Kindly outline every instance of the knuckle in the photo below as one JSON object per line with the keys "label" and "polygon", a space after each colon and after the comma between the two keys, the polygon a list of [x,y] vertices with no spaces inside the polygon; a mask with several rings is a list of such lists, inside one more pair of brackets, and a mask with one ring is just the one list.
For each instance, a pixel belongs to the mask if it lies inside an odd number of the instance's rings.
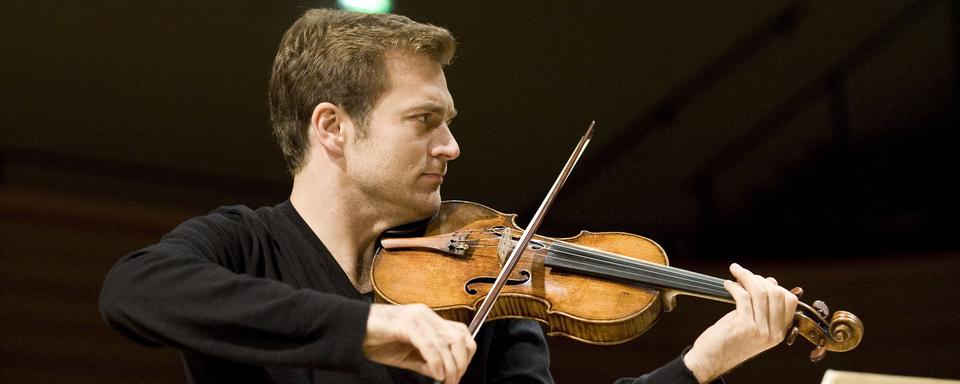
{"label": "knuckle", "polygon": [[772,299],[776,301],[785,301],[786,296],[784,295],[782,290],[778,289],[774,289],[769,292],[768,296]]}
{"label": "knuckle", "polygon": [[462,344],[463,342],[463,338],[461,337],[459,333],[453,332],[448,332],[450,333],[445,333],[443,337],[448,343],[455,344]]}
{"label": "knuckle", "polygon": [[749,299],[749,293],[744,290],[736,290],[738,291],[734,291],[733,295],[737,298],[741,299],[741,300],[745,299]]}
{"label": "knuckle", "polygon": [[765,340],[769,340],[770,336],[768,330],[764,329],[758,329],[756,332],[759,339]]}
{"label": "knuckle", "polygon": [[758,300],[763,301],[767,301],[769,298],[769,293],[765,290],[761,290],[755,294]]}
{"label": "knuckle", "polygon": [[766,309],[766,304],[770,301],[770,297],[769,296],[768,297],[766,292],[757,292],[757,293],[754,297],[754,298],[760,305],[760,309]]}

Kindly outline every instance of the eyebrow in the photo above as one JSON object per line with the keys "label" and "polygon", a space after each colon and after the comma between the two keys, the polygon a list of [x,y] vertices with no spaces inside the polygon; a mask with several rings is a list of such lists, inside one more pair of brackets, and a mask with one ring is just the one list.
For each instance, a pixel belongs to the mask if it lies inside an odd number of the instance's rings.
{"label": "eyebrow", "polygon": [[[411,108],[411,110],[423,110],[428,111],[433,113],[442,114],[446,109],[442,105],[435,103],[430,102],[420,105]],[[458,111],[453,107],[450,111],[450,116],[445,120],[449,121],[458,115]]]}

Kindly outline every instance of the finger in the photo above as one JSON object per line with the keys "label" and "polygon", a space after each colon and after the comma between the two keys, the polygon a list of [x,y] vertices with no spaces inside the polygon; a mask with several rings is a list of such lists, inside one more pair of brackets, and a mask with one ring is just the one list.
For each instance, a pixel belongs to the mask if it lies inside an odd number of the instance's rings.
{"label": "finger", "polygon": [[435,331],[431,330],[430,327],[423,324],[425,321],[419,316],[415,315],[416,319],[411,331],[410,341],[420,354],[423,359],[423,363],[419,373],[437,380],[444,380],[444,375],[443,359],[435,341]]}
{"label": "finger", "polygon": [[767,280],[759,276],[752,274],[749,270],[743,269],[737,274],[735,274],[750,296],[753,311],[751,315],[754,322],[754,327],[761,337],[766,338],[769,334],[770,330],[769,325],[769,309],[768,284],[770,284]]}
{"label": "finger", "polygon": [[467,352],[466,366],[465,366],[462,374],[466,374],[465,373],[477,349],[477,345],[472,335],[468,330],[464,337],[465,345]]}
{"label": "finger", "polygon": [[772,327],[771,329],[784,329],[784,336],[787,330],[793,325],[793,319],[799,297],[790,290],[780,287],[778,281],[773,277],[767,277],[767,280],[778,287],[778,296],[782,296],[782,306],[771,306],[770,310],[771,316],[776,314],[776,320],[771,321]]}
{"label": "finger", "polygon": [[452,384],[457,382],[459,374],[453,353],[450,340],[448,340],[449,329],[446,321],[431,311],[424,315],[423,321],[420,323],[422,331],[430,337],[433,345],[439,357],[439,376],[434,376],[435,379],[442,380],[447,384]]}
{"label": "finger", "polygon": [[423,362],[417,370],[420,374],[430,377],[436,380],[443,380],[443,375],[442,360],[436,348],[432,344],[431,342],[421,342],[416,343],[415,345],[423,360]]}
{"label": "finger", "polygon": [[442,378],[445,384],[456,384],[459,378],[460,374],[452,351],[453,347],[447,342],[445,338],[438,338],[436,342],[437,348],[442,360],[442,364],[443,374]]}
{"label": "finger", "polygon": [[457,365],[451,351],[451,347],[447,346],[445,351],[441,351],[441,356],[443,357],[444,381],[445,384],[456,384],[459,380],[460,373],[459,373]]}
{"label": "finger", "polygon": [[762,277],[756,275],[752,277],[747,289],[751,295],[751,299],[754,304],[754,319],[757,330],[761,338],[768,339],[773,330],[770,326],[770,312],[771,300],[770,296],[771,286],[769,282]]}
{"label": "finger", "polygon": [[465,324],[457,323],[462,331],[462,335],[461,337],[464,353],[463,365],[460,373],[461,377],[465,374],[474,355],[477,349],[477,344],[468,328]]}
{"label": "finger", "polygon": [[448,339],[450,342],[450,348],[457,370],[457,378],[462,377],[466,370],[472,357],[472,353],[469,344],[473,341],[467,328],[464,324],[456,322],[447,322],[450,328],[450,332]]}
{"label": "finger", "polygon": [[739,316],[746,318],[752,318],[752,305],[749,294],[741,285],[730,280],[723,280],[724,287],[732,296],[735,302],[736,308],[735,310]]}
{"label": "finger", "polygon": [[793,323],[795,314],[798,303],[798,297],[790,291],[786,291],[785,296],[785,303],[782,309],[784,314],[783,321],[783,328],[788,329]]}
{"label": "finger", "polygon": [[[449,338],[450,342],[449,347],[453,363],[454,372],[452,378],[459,378],[465,370],[468,363],[467,353],[463,338],[458,335]],[[452,376],[447,376],[448,380]]]}
{"label": "finger", "polygon": [[773,344],[780,342],[784,336],[787,328],[784,325],[784,313],[783,309],[785,306],[785,293],[790,294],[778,286],[773,285],[768,297],[770,298],[768,312],[768,326],[771,331],[770,339]]}
{"label": "finger", "polygon": [[750,271],[736,263],[732,263],[729,268],[730,272],[736,279],[742,283],[741,279],[753,275]]}

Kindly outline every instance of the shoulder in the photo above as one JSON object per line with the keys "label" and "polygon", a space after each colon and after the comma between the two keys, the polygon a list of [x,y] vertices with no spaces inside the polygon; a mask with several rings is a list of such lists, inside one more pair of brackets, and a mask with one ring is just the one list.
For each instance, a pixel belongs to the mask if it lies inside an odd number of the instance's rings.
{"label": "shoulder", "polygon": [[273,238],[275,223],[279,220],[281,204],[273,207],[262,207],[255,210],[245,205],[222,206],[205,215],[192,218],[180,224],[163,238],[163,241],[170,242],[186,241],[191,244],[213,246],[217,244],[224,244],[236,246],[253,243],[268,242]]}
{"label": "shoulder", "polygon": [[192,218],[181,224],[174,232],[185,229],[203,230],[201,229],[224,231],[233,231],[245,229],[258,232],[262,231],[266,231],[272,222],[276,221],[279,211],[280,205],[272,207],[262,207],[255,210],[245,205],[231,205],[229,206],[222,206],[205,215]]}
{"label": "shoulder", "polygon": [[222,206],[205,215],[194,217],[182,223],[163,237],[158,246],[169,253],[188,254],[198,254],[236,271],[244,270],[251,267],[251,263],[261,259],[270,253],[278,239],[276,234],[283,232],[276,229],[280,214],[277,210],[282,205],[252,209],[245,205]]}
{"label": "shoulder", "polygon": [[268,207],[262,207],[255,210],[245,205],[232,205],[228,206],[222,206],[212,211],[204,217],[215,222],[234,223],[264,223],[271,220],[276,214],[280,206]]}

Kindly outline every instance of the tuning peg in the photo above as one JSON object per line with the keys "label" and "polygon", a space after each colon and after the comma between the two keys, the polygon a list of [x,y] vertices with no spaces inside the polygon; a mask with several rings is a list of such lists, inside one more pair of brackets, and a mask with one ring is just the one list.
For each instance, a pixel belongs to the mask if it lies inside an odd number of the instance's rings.
{"label": "tuning peg", "polygon": [[799,329],[797,326],[793,326],[787,335],[785,339],[785,342],[788,346],[793,344],[799,334]]}
{"label": "tuning peg", "polygon": [[802,288],[800,287],[795,287],[789,290],[789,291],[797,297],[799,297],[798,298],[802,296],[804,292]]}
{"label": "tuning peg", "polygon": [[827,350],[825,344],[825,340],[821,339],[818,345],[810,354],[810,360],[815,363],[823,359],[826,354]]}
{"label": "tuning peg", "polygon": [[823,317],[825,317],[829,316],[830,312],[829,308],[827,306],[824,302],[820,300],[817,300],[812,303],[812,307],[816,309]]}

